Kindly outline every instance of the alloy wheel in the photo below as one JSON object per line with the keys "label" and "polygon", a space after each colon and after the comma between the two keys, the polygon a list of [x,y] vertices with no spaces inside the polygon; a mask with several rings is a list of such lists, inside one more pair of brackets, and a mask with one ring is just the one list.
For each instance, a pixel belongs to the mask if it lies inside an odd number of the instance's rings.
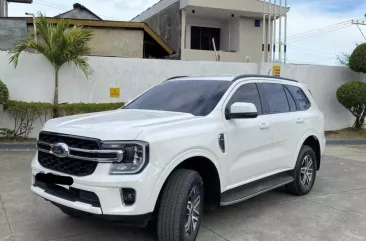
{"label": "alloy wheel", "polygon": [[200,210],[201,194],[199,188],[196,186],[194,186],[191,191],[189,195],[187,206],[186,216],[185,233],[187,237],[189,237],[193,235],[197,228],[200,216]]}

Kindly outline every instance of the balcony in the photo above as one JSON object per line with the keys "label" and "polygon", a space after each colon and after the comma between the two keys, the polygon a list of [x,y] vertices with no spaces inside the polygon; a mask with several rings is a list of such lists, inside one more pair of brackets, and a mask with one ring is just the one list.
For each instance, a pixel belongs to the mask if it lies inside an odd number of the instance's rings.
{"label": "balcony", "polygon": [[[193,13],[203,17],[211,16],[215,16],[218,18],[222,18],[224,19],[233,14],[236,16],[242,16],[256,18],[263,18],[263,2],[259,0],[225,0],[227,1],[219,0],[180,0],[180,8],[185,9],[187,13]],[[279,14],[280,8],[279,6],[276,6],[276,13]],[[285,13],[285,9],[286,8],[282,7],[282,13]],[[274,10],[274,4],[272,4],[272,14]],[[268,2],[265,10],[268,11]]]}

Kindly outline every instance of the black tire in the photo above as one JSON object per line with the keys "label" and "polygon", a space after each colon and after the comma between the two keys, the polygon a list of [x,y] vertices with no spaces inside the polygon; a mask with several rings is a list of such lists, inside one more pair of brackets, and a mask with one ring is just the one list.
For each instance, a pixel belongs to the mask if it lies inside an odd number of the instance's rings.
{"label": "black tire", "polygon": [[[169,178],[163,191],[158,213],[157,233],[159,241],[194,241],[198,234],[202,219],[204,196],[204,191],[202,178],[196,171],[183,169],[175,170]],[[195,228],[191,225],[193,221],[192,214],[197,218],[197,213],[191,211],[189,214],[188,205],[192,205],[196,200],[196,209],[199,213]],[[192,228],[191,232],[186,232],[186,225]],[[198,197],[200,201],[197,201]]]}
{"label": "black tire", "polygon": [[[304,145],[301,149],[297,160],[295,168],[292,172],[294,178],[294,182],[287,185],[288,190],[295,195],[302,196],[308,194],[312,190],[316,177],[317,166],[317,162],[316,155],[314,151],[311,147]],[[304,172],[311,169],[313,170],[311,174],[308,173],[311,179],[307,178]],[[311,160],[311,164],[307,165],[306,166],[306,162],[310,163]],[[310,165],[310,166],[307,170],[306,167]],[[311,158],[306,160],[305,158]]]}
{"label": "black tire", "polygon": [[77,212],[79,211],[76,211],[70,208],[64,207],[60,207],[60,210],[65,214],[73,218],[79,218],[82,216]]}

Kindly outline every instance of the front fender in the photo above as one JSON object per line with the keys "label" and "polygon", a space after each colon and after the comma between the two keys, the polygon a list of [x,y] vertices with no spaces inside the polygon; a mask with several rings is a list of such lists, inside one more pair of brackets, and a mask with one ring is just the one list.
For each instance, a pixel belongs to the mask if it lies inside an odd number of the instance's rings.
{"label": "front fender", "polygon": [[217,170],[219,175],[220,181],[221,190],[223,189],[222,184],[222,177],[218,161],[214,154],[207,150],[201,149],[192,149],[184,152],[175,157],[163,171],[155,186],[154,190],[151,195],[150,200],[151,202],[156,204],[157,200],[162,189],[165,183],[169,176],[177,166],[186,160],[190,158],[197,157],[204,157],[210,160],[215,166]]}

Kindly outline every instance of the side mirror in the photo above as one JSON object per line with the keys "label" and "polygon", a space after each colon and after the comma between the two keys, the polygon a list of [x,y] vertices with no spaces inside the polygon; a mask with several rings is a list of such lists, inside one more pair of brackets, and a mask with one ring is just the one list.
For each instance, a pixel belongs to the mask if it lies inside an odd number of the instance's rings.
{"label": "side mirror", "polygon": [[258,117],[258,112],[256,107],[253,103],[235,102],[237,103],[233,103],[226,111],[226,113],[225,115],[227,120],[234,119],[253,119]]}

